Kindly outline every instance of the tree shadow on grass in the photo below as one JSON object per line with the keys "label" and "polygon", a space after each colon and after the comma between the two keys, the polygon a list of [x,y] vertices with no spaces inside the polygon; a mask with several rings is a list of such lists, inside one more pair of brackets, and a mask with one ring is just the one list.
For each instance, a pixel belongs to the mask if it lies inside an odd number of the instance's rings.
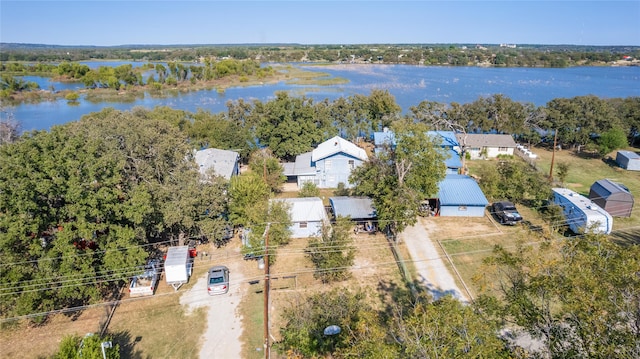
{"label": "tree shadow on grass", "polygon": [[384,305],[383,313],[387,318],[391,318],[398,313],[398,310],[405,311],[405,309],[412,307],[416,302],[423,301],[432,301],[447,295],[453,295],[447,291],[436,290],[427,286],[422,281],[414,280],[414,281],[398,285],[396,282],[382,281],[378,282],[377,293],[380,300]]}
{"label": "tree shadow on grass", "polygon": [[113,343],[119,345],[119,350],[120,358],[125,359],[148,359],[143,357],[141,352],[135,349],[135,345],[143,338],[139,336],[134,338],[133,339],[129,331],[122,331],[114,333],[110,333]]}
{"label": "tree shadow on grass", "polygon": [[603,162],[609,166],[611,168],[620,168],[620,167],[616,161],[612,157],[608,156],[602,158],[602,162]]}
{"label": "tree shadow on grass", "polygon": [[620,245],[640,245],[640,234],[636,229],[635,231],[631,230],[619,230],[612,233],[611,237],[612,241]]}

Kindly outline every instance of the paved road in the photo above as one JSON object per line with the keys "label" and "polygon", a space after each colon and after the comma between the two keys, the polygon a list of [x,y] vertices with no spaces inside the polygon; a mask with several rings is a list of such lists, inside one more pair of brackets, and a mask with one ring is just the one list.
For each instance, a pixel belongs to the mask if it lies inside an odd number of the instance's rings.
{"label": "paved road", "polygon": [[406,228],[399,236],[400,240],[406,245],[417,272],[417,281],[425,285],[436,300],[437,299],[448,294],[452,295],[462,301],[467,302],[468,298],[464,293],[457,285],[451,273],[445,265],[446,258],[440,258],[440,254],[436,248],[437,244],[433,242],[429,237],[430,224],[429,219],[425,218],[419,217],[417,223],[413,226]]}

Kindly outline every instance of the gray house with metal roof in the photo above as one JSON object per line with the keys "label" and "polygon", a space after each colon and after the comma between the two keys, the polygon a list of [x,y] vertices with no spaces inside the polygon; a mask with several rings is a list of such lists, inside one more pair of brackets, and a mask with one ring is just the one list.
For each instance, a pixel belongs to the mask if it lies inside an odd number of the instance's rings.
{"label": "gray house with metal roof", "polygon": [[195,160],[202,178],[206,179],[213,174],[223,177],[228,180],[232,177],[239,174],[239,153],[233,151],[210,148],[195,152]]}

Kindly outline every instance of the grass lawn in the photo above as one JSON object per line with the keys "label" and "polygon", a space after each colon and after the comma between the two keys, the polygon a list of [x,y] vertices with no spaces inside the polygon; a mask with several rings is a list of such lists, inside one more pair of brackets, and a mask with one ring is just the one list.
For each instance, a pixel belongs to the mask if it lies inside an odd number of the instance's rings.
{"label": "grass lawn", "polygon": [[[473,279],[483,274],[483,259],[490,255],[495,245],[500,245],[507,248],[513,248],[517,240],[534,245],[542,240],[538,233],[530,231],[526,225],[511,226],[500,226],[488,213],[485,217],[476,219],[434,218],[439,230],[431,234],[433,239],[439,241],[453,262],[457,270],[465,282],[475,294],[480,289]],[[636,199],[640,198],[640,172],[628,171],[617,166],[611,159],[616,157],[614,152],[604,159],[576,154],[571,151],[564,150],[555,153],[555,163],[569,163],[569,173],[562,185],[588,197],[591,186],[595,181],[606,178],[622,183],[627,186]],[[640,243],[640,209],[636,203],[631,218],[615,217],[612,238],[624,243]],[[548,235],[548,228],[536,209],[518,205],[518,209],[528,223]],[[534,148],[533,152],[539,156],[535,166],[542,172],[548,176],[551,164],[552,152],[543,148]],[[472,174],[474,168],[487,161],[467,161]]]}

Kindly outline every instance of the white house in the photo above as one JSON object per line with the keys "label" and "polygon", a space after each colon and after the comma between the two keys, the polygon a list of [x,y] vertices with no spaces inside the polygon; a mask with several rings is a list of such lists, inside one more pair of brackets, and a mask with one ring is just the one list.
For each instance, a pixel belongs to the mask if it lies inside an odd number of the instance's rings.
{"label": "white house", "polygon": [[613,224],[613,219],[611,215],[591,200],[569,189],[563,188],[553,188],[554,203],[562,207],[563,213],[566,223],[573,232],[579,234],[586,232],[602,233],[607,234],[611,232]]}
{"label": "white house", "polygon": [[317,197],[308,197],[304,198],[296,198],[274,199],[271,201],[281,201],[287,204],[289,208],[289,212],[292,223],[290,229],[292,233],[291,238],[305,238],[320,235],[323,225],[329,225],[330,222],[325,208],[321,199]]}
{"label": "white house", "polygon": [[516,144],[511,135],[501,134],[468,134],[464,135],[459,133],[455,135],[458,139],[458,143],[466,147],[466,151],[469,155],[471,159],[494,158],[500,155],[514,155]]}
{"label": "white house", "polygon": [[322,143],[315,149],[311,152],[304,153],[297,156],[294,163],[283,163],[284,173],[288,178],[295,178],[300,188],[306,182],[312,182],[319,188],[337,188],[339,183],[343,183],[348,188],[352,186],[348,180],[352,170],[359,166],[364,162],[369,160],[365,150],[350,142],[338,136],[336,136]]}
{"label": "white house", "polygon": [[239,154],[233,151],[210,148],[195,152],[195,160],[202,178],[208,178],[211,168],[216,175],[221,176],[228,180],[232,177],[239,174]]}

